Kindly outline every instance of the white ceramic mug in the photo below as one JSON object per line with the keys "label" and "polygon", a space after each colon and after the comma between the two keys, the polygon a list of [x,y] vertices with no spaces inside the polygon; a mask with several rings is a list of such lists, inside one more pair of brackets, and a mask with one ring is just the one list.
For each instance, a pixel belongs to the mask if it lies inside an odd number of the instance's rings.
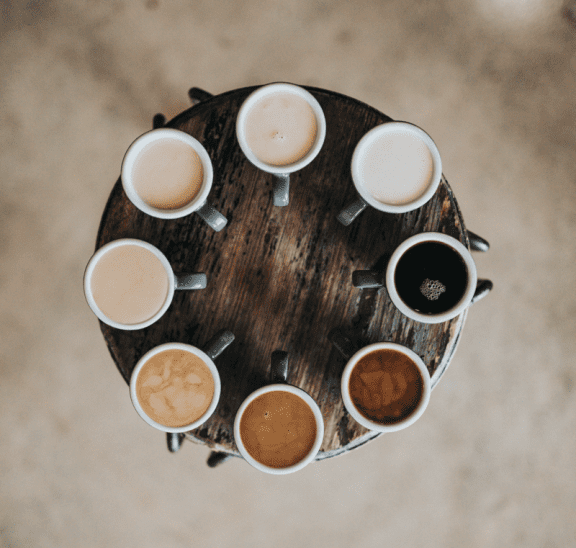
{"label": "white ceramic mug", "polygon": [[[288,368],[287,354],[283,352],[273,352],[272,359],[271,379],[273,383],[256,390],[247,397],[241,405],[236,414],[234,424],[234,436],[237,447],[243,458],[256,469],[269,474],[281,475],[295,472],[303,468],[314,460],[322,444],[324,433],[324,423],[322,414],[317,404],[306,392],[299,388],[286,383]],[[257,398],[262,395],[271,392],[288,392],[302,399],[312,412],[316,423],[316,435],[312,447],[305,457],[293,465],[281,468],[270,467],[256,460],[247,450],[242,440],[240,426],[243,414],[247,407]]]}
{"label": "white ceramic mug", "polygon": [[[207,202],[207,198],[212,187],[213,179],[213,168],[209,155],[201,143],[189,134],[179,130],[168,128],[159,128],[146,132],[135,140],[128,149],[122,161],[121,176],[123,188],[131,202],[139,209],[150,216],[165,219],[173,219],[182,217],[195,212],[212,228],[216,231],[222,230],[227,223],[227,219]],[[177,140],[191,147],[201,160],[203,171],[203,180],[199,191],[189,202],[177,209],[167,209],[152,206],[141,198],[135,188],[133,177],[134,165],[139,155],[146,146],[158,140],[171,139]]]}
{"label": "white ceramic mug", "polygon": [[[431,199],[439,185],[442,174],[441,158],[436,145],[429,135],[420,128],[407,122],[396,122],[390,121],[374,127],[363,136],[356,146],[351,160],[351,172],[354,185],[359,195],[358,199],[341,211],[337,218],[346,227],[369,205],[381,211],[391,213],[403,213],[419,208]],[[372,168],[371,178],[382,178],[387,168],[391,170],[385,179],[378,181],[382,186],[379,190],[385,197],[378,199],[369,191],[367,177]],[[382,150],[372,148],[379,139],[388,140]],[[387,153],[387,147],[394,147],[394,138],[398,147]],[[382,160],[378,159],[376,152],[380,152]]]}
{"label": "white ceramic mug", "polygon": [[[431,385],[429,373],[422,359],[413,351],[405,346],[390,342],[381,342],[370,344],[356,351],[350,339],[337,329],[331,332],[329,336],[330,341],[347,361],[341,377],[341,393],[344,405],[349,414],[360,424],[366,428],[380,432],[391,432],[403,429],[414,423],[424,412],[429,402],[431,390]],[[404,354],[419,371],[422,382],[420,398],[417,404],[409,413],[399,420],[385,424],[372,420],[360,412],[353,402],[350,393],[350,379],[353,371],[360,361],[369,354],[380,350],[393,350]]]}
{"label": "white ceramic mug", "polygon": [[[166,343],[153,348],[141,357],[137,363],[132,373],[130,383],[130,395],[133,406],[142,419],[150,425],[159,430],[170,433],[179,433],[186,432],[198,427],[208,420],[213,413],[219,401],[221,390],[221,383],[219,373],[213,360],[220,353],[234,340],[234,336],[229,332],[224,332],[218,339],[212,342],[209,349],[205,352],[194,346],[181,343]],[[136,388],[139,374],[147,362],[157,354],[167,350],[177,350],[189,353],[201,359],[205,364],[211,373],[214,384],[214,391],[210,405],[204,413],[198,418],[192,422],[186,425],[175,427],[166,426],[157,422],[147,415],[139,401]]]}
{"label": "white ceramic mug", "polygon": [[[133,330],[145,328],[157,321],[164,314],[171,304],[175,290],[195,290],[205,288],[207,282],[205,273],[175,275],[169,262],[163,253],[153,245],[138,239],[125,238],[112,241],[98,249],[89,261],[85,270],[83,283],[85,296],[89,306],[97,317],[106,324],[121,330]],[[152,253],[160,262],[167,276],[168,288],[166,297],[160,309],[151,317],[147,320],[131,324],[121,323],[110,318],[101,310],[94,298],[91,283],[94,270],[99,261],[109,251],[122,246],[134,246],[142,247]]]}
{"label": "white ceramic mug", "polygon": [[[411,350],[405,346],[389,342],[379,342],[364,347],[355,353],[349,360],[343,372],[341,379],[341,392],[343,401],[347,410],[354,419],[360,424],[368,429],[384,433],[397,431],[408,427],[421,417],[425,410],[429,402],[431,389],[430,377],[427,369],[421,358]],[[402,353],[409,358],[414,365],[418,368],[422,381],[422,394],[418,403],[411,413],[402,419],[389,424],[384,424],[376,422],[361,414],[352,401],[349,388],[350,377],[355,367],[362,358],[371,353],[380,350],[394,350]]]}
{"label": "white ceramic mug", "polygon": [[[452,319],[462,313],[474,300],[476,294],[482,292],[482,288],[477,288],[478,283],[476,266],[468,249],[460,242],[454,238],[443,233],[425,232],[410,237],[397,247],[389,260],[384,277],[377,271],[354,271],[353,276],[353,285],[360,288],[381,287],[385,285],[389,296],[396,307],[406,316],[417,321],[430,324],[439,323]],[[442,312],[426,314],[412,308],[399,295],[395,280],[396,269],[400,260],[408,250],[412,249],[414,246],[426,242],[437,242],[448,246],[458,254],[466,270],[467,281],[462,296],[453,306]]]}
{"label": "white ceramic mug", "polygon": [[[325,140],[326,130],[326,120],[321,106],[313,95],[301,87],[287,83],[274,83],[260,87],[249,95],[240,107],[236,123],[236,133],[239,144],[243,152],[250,162],[258,168],[268,173],[274,174],[276,178],[273,191],[274,199],[274,205],[285,206],[289,204],[289,174],[301,169],[310,163],[319,153]],[[259,159],[251,149],[247,141],[245,128],[247,116],[254,105],[266,96],[275,94],[280,92],[293,94],[306,101],[314,113],[316,122],[316,135],[310,150],[295,162],[280,166],[267,163]]]}

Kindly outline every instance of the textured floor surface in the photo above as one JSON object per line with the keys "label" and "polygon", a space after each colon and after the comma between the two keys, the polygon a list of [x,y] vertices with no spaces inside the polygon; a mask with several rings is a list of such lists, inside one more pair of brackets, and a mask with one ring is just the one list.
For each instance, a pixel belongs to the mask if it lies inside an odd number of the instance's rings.
{"label": "textured floor surface", "polygon": [[[484,548],[498,547],[547,548],[576,546],[576,389],[576,148],[576,29],[565,15],[563,1],[541,0],[239,1],[46,1],[2,2],[0,38],[0,547],[247,547],[260,546]],[[186,90],[194,84],[213,93],[280,80],[330,89],[358,98],[391,116],[421,126],[435,139],[443,159],[443,170],[455,192],[468,227],[490,241],[490,252],[475,257],[480,276],[493,279],[496,289],[470,310],[458,351],[423,417],[408,430],[384,436],[346,456],[311,465],[290,477],[266,476],[237,459],[213,470],[205,466],[208,449],[188,443],[175,456],[167,452],[164,437],[136,416],[125,384],[112,361],[82,291],[82,273],[94,247],[99,220],[128,145],[149,127],[156,111],[172,116],[188,106]]]}

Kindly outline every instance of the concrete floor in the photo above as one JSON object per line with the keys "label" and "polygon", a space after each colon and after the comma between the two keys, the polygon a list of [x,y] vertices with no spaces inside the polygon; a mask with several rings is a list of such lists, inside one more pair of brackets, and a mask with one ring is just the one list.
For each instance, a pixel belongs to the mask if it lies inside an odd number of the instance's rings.
{"label": "concrete floor", "polygon": [[[1,210],[0,239],[0,547],[246,547],[260,546],[484,548],[497,547],[547,548],[576,546],[576,390],[576,237],[576,29],[563,14],[564,1],[546,0],[367,0],[140,1],[4,1],[0,7]],[[93,250],[99,220],[129,143],[149,128],[156,111],[171,117],[188,106],[186,92],[193,84],[214,93],[280,80],[335,90],[368,103],[396,119],[410,121],[424,128],[436,142],[468,227],[490,241],[490,253],[475,256],[480,276],[493,279],[496,289],[470,310],[457,355],[434,393],[426,413],[412,428],[378,439],[346,456],[311,465],[296,474],[280,477],[263,475],[238,459],[212,470],[205,466],[208,449],[187,442],[177,455],[167,453],[164,436],[144,423],[131,406],[127,387],[109,356],[97,323],[83,296],[82,275]]]}

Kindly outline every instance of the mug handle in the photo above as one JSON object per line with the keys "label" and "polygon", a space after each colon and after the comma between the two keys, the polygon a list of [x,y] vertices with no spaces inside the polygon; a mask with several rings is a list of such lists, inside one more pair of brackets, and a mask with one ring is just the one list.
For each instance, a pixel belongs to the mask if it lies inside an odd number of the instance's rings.
{"label": "mug handle", "polygon": [[206,274],[202,273],[195,273],[197,274],[192,274],[174,275],[175,281],[175,290],[193,290],[202,289],[206,288],[207,284],[207,279]]}
{"label": "mug handle", "polygon": [[490,246],[488,241],[474,233],[469,230],[467,232],[470,244],[471,251],[487,252],[489,250]]}
{"label": "mug handle", "polygon": [[[379,288],[384,286],[384,273],[371,270],[359,270],[353,272],[352,279],[353,286],[361,289],[374,288]],[[478,279],[476,289],[470,304],[472,304],[484,298],[493,288],[493,281],[486,279]],[[485,252],[489,250],[489,242],[471,231],[467,231],[471,251]]]}
{"label": "mug handle", "polygon": [[283,207],[289,205],[289,190],[290,174],[275,174],[275,179],[273,189],[273,202],[275,206]]}
{"label": "mug handle", "polygon": [[271,366],[270,379],[272,383],[286,383],[288,375],[288,353],[284,351],[277,350],[272,352],[271,359]]}
{"label": "mug handle", "polygon": [[[384,287],[385,284],[383,279],[384,273],[376,271],[366,270],[353,271],[352,279],[352,283],[354,287],[362,289],[375,288],[379,288]],[[487,279],[478,279],[475,292],[469,304],[473,304],[486,296],[493,289],[493,282]]]}
{"label": "mug handle", "polygon": [[194,106],[199,103],[207,100],[213,97],[212,94],[200,88],[193,87],[188,90],[188,95],[193,107]]}
{"label": "mug handle", "polygon": [[226,330],[223,330],[219,332],[205,345],[204,352],[213,360],[219,356],[234,340],[235,338],[234,334],[230,331]]}
{"label": "mug handle", "polygon": [[224,228],[228,222],[225,216],[219,212],[206,201],[196,212],[212,229],[218,232]]}
{"label": "mug handle", "polygon": [[[475,293],[471,301],[472,304],[484,298],[493,288],[493,281],[486,279],[478,279]],[[467,230],[471,251],[486,252],[489,250],[490,246],[488,241],[476,234],[468,230]]]}
{"label": "mug handle", "polygon": [[[234,340],[234,335],[230,331],[222,330],[215,335],[205,346],[205,353],[213,360],[221,354]],[[167,445],[170,452],[174,453],[178,452],[185,437],[185,433],[173,433],[167,432],[166,437]],[[212,452],[208,461],[209,467],[214,467],[228,459],[230,455],[222,453]]]}
{"label": "mug handle", "polygon": [[366,201],[363,198],[359,197],[356,200],[345,208],[338,214],[337,219],[340,223],[346,226],[350,225],[358,216],[368,205]]}
{"label": "mug handle", "polygon": [[379,288],[384,286],[384,273],[376,271],[368,270],[358,270],[353,272],[352,277],[352,282],[353,286],[359,288],[363,289],[370,288]]}
{"label": "mug handle", "polygon": [[333,346],[335,347],[346,360],[350,360],[351,357],[355,354],[356,350],[355,346],[350,339],[346,336],[338,329],[334,329],[329,333],[328,337]]}

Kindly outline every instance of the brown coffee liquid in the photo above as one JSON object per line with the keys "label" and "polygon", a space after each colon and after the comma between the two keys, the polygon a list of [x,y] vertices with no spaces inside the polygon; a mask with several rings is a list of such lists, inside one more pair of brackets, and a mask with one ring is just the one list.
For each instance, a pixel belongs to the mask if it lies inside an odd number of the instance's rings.
{"label": "brown coffee liquid", "polygon": [[149,205],[161,209],[178,209],[186,205],[195,198],[200,191],[204,176],[202,163],[200,157],[190,145],[177,139],[169,138],[163,138],[151,142],[142,149],[135,160],[132,175],[134,188],[141,199]]}
{"label": "brown coffee liquid", "polygon": [[210,405],[214,396],[215,386],[211,371],[201,358],[187,351],[176,349],[161,351],[149,359],[140,370],[136,383],[136,392],[138,400],[142,408],[149,417],[158,423],[168,427],[176,427],[185,426],[194,422],[204,414]]}
{"label": "brown coffee liquid", "polygon": [[99,309],[111,320],[126,325],[141,323],[150,319],[161,309],[167,299],[169,287],[168,275],[161,261],[153,252],[138,245],[128,244],[115,247],[104,253],[95,266],[91,276],[90,284],[92,295]]}
{"label": "brown coffee liquid", "polygon": [[363,416],[375,422],[385,425],[393,424],[409,416],[417,406],[423,396],[424,384],[420,370],[410,358],[400,351],[388,349],[384,349],[371,352],[358,361],[351,373],[349,384],[349,394],[354,405]]}
{"label": "brown coffee liquid", "polygon": [[273,468],[284,468],[294,465],[299,462],[309,454],[316,438],[317,428],[314,413],[303,399],[289,392],[283,391],[274,391],[263,394],[252,401],[245,410],[240,421],[240,433],[243,444],[250,455],[260,463]]}

